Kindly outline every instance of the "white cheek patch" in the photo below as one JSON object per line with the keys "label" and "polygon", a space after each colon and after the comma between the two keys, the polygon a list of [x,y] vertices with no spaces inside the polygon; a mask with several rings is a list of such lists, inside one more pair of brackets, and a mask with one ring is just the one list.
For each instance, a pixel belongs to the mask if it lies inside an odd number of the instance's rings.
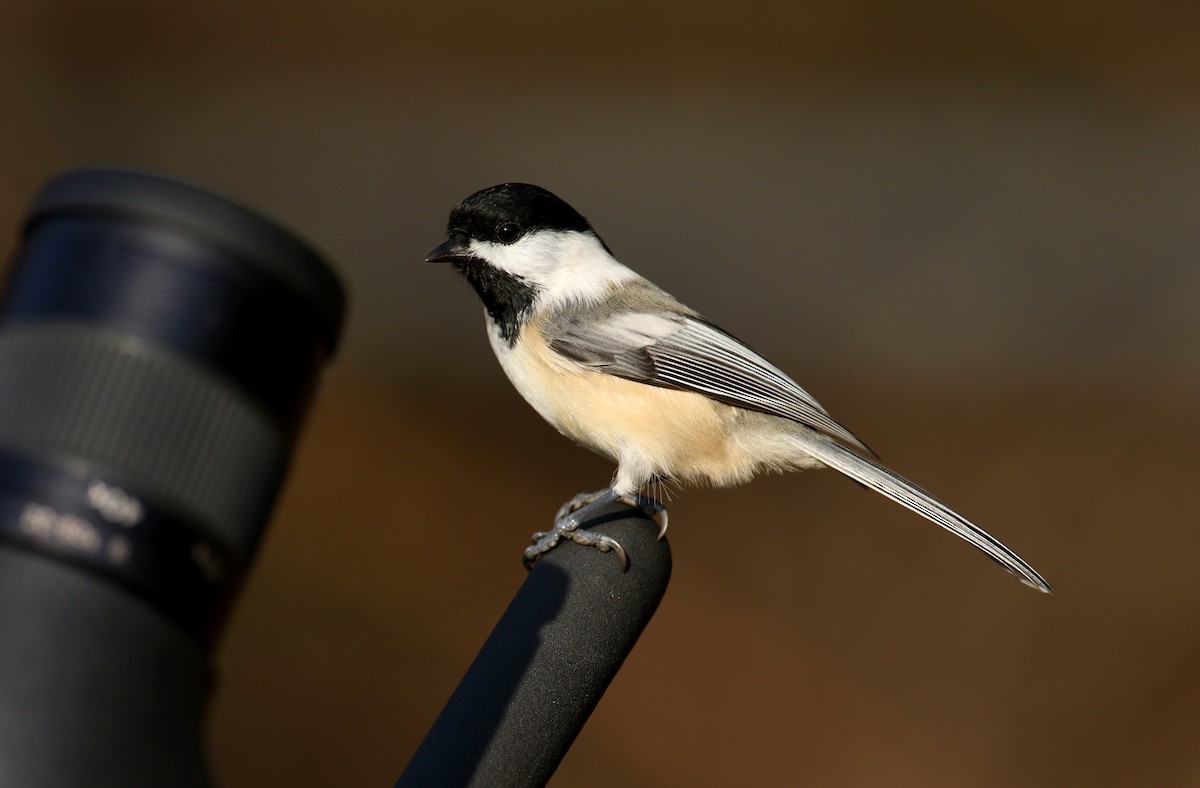
{"label": "white cheek patch", "polygon": [[472,254],[485,260],[495,268],[523,279],[538,281],[546,276],[555,264],[559,233],[541,232],[531,234],[512,244],[500,244],[488,241],[472,240],[469,248]]}
{"label": "white cheek patch", "polygon": [[636,274],[611,256],[596,236],[588,233],[543,230],[531,232],[512,245],[476,240],[471,241],[470,252],[499,270],[519,278],[538,289],[538,308],[551,308],[569,302],[594,302],[609,295],[614,285],[637,278]]}
{"label": "white cheek patch", "polygon": [[637,274],[613,258],[596,236],[591,234],[569,233],[561,237],[557,252],[558,263],[552,271],[541,303],[548,308],[571,302],[594,303],[610,295],[615,285],[638,278]]}

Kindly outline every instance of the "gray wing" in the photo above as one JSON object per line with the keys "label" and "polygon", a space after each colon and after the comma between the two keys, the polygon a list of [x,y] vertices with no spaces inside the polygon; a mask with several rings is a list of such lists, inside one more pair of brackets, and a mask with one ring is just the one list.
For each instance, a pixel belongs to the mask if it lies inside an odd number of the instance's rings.
{"label": "gray wing", "polygon": [[[666,312],[608,311],[553,322],[553,349],[588,367],[647,384],[697,392],[729,404],[796,421],[830,437],[873,454],[861,441],[831,418],[817,402],[785,374],[731,336],[697,316]],[[1032,567],[1002,543],[924,491],[883,466],[833,441],[814,434],[801,438],[804,451],[856,481],[906,507],[966,540],[1032,587],[1047,593],[1052,588]]]}
{"label": "gray wing", "polygon": [[848,430],[833,420],[821,405],[788,376],[737,339],[696,315],[667,311],[611,311],[601,308],[553,321],[550,342],[554,350],[584,365],[623,378],[658,386],[696,392],[731,405],[789,419],[871,453],[870,449]]}
{"label": "gray wing", "polygon": [[[604,302],[582,312],[563,313],[550,320],[550,344],[556,351],[590,368],[642,383],[696,392],[729,404],[792,420],[841,442],[874,454],[855,436],[831,418],[820,404],[786,375],[735,338],[682,307],[664,292],[645,290],[619,305]],[[883,466],[827,438],[815,434],[801,437],[804,450],[820,461],[963,538],[1034,588],[1048,593],[1051,587],[1032,567],[1002,543],[924,491]]]}

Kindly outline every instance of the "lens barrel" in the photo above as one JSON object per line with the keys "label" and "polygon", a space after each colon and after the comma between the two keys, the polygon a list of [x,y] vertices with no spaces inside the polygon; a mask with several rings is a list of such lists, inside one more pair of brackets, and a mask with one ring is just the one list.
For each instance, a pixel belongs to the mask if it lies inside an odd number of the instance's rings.
{"label": "lens barrel", "polygon": [[199,721],[211,682],[208,656],[261,537],[322,367],[336,349],[346,298],[337,278],[318,254],[280,226],[218,195],[166,177],[127,170],[83,168],[48,182],[30,206],[0,299],[0,785],[206,785]]}
{"label": "lens barrel", "polygon": [[223,610],[253,555],[288,462],[294,438],[323,364],[335,348],[344,310],[344,292],[318,254],[273,223],[214,194],[162,177],[128,171],[91,169],[71,172],[49,183],[32,203],[0,306],[0,531],[5,541],[109,577],[148,598],[196,636],[209,640],[219,627]]}

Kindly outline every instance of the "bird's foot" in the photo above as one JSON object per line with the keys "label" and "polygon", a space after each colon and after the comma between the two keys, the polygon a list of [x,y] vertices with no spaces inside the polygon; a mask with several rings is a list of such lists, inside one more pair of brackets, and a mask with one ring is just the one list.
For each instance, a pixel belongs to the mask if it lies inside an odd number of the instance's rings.
{"label": "bird's foot", "polygon": [[525,550],[523,558],[526,568],[530,569],[540,556],[556,547],[564,538],[581,545],[594,547],[602,552],[614,552],[619,560],[623,571],[628,571],[629,561],[626,552],[616,540],[605,535],[588,532],[582,528],[583,524],[600,509],[617,500],[642,510],[649,516],[659,519],[659,539],[665,534],[667,526],[667,516],[665,507],[655,499],[638,495],[621,495],[611,488],[606,488],[597,492],[579,494],[561,506],[556,514],[554,527],[549,531],[534,533],[532,537],[534,544]]}
{"label": "bird's foot", "polygon": [[541,555],[555,548],[561,540],[565,539],[581,545],[594,547],[602,552],[615,552],[623,571],[627,571],[629,566],[628,557],[621,545],[612,537],[583,530],[576,524],[567,523],[562,525],[556,524],[553,530],[546,532],[538,532],[533,535],[534,544],[524,551],[523,560],[527,569],[531,569]]}

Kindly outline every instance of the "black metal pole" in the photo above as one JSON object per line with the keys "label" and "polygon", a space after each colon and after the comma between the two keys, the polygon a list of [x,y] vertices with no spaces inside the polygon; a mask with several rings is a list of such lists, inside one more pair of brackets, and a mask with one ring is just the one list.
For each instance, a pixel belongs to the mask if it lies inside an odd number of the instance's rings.
{"label": "black metal pole", "polygon": [[638,510],[616,503],[588,523],[592,529],[617,539],[629,555],[630,567],[624,574],[615,555],[567,542],[539,558],[398,781],[396,788],[451,788],[457,786],[543,786],[549,780],[656,609],[668,583],[672,561],[666,540],[658,540],[657,525]]}

